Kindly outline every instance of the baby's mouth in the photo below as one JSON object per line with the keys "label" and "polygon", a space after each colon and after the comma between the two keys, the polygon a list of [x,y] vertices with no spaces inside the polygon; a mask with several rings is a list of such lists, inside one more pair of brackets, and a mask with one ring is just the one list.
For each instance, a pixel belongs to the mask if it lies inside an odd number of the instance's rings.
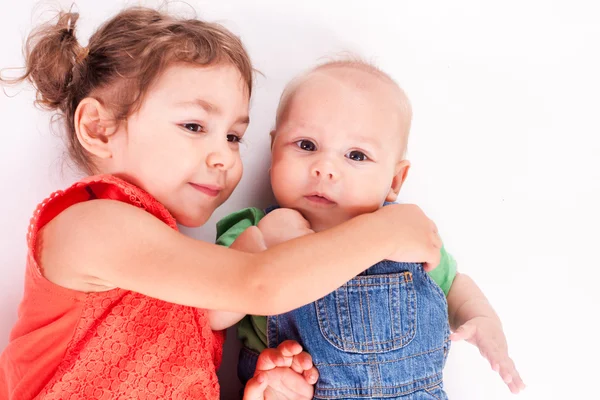
{"label": "baby's mouth", "polygon": [[304,197],[309,201],[309,202],[322,205],[331,205],[336,204],[335,202],[324,195],[319,193],[313,193]]}

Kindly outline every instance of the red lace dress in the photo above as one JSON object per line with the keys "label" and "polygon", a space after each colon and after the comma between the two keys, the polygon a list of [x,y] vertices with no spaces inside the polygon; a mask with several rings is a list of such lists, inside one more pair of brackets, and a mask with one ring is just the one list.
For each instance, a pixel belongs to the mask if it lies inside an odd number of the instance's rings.
{"label": "red lace dress", "polygon": [[118,289],[100,293],[85,293],[64,288],[54,284],[44,278],[36,261],[35,253],[37,233],[47,223],[71,205],[96,198],[118,200],[142,208],[176,230],[176,222],[166,209],[146,192],[113,176],[94,176],[81,181],[64,191],[55,192],[37,208],[30,224],[28,236],[29,249],[26,270],[24,297],[18,310],[18,320],[11,334],[9,344],[0,357],[0,399],[28,400],[34,399],[219,399],[219,389],[216,372],[221,360],[224,333],[211,331],[205,310],[173,304],[130,291]]}

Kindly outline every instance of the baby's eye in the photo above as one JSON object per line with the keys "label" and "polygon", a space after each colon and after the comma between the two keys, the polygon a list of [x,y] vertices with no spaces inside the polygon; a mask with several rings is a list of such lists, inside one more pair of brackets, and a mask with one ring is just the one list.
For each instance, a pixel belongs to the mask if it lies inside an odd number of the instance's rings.
{"label": "baby's eye", "polygon": [[228,134],[227,137],[227,141],[231,143],[240,143],[242,140],[243,139],[239,136],[234,134]]}
{"label": "baby's eye", "polygon": [[186,123],[181,125],[183,128],[191,132],[195,133],[199,133],[203,131],[204,129],[202,125],[195,123]]}
{"label": "baby's eye", "polygon": [[309,151],[316,151],[316,146],[312,141],[308,140],[300,140],[296,142],[296,145],[302,149],[302,150]]}
{"label": "baby's eye", "polygon": [[366,161],[369,159],[363,152],[357,151],[352,151],[348,153],[347,152],[346,157],[354,161]]}

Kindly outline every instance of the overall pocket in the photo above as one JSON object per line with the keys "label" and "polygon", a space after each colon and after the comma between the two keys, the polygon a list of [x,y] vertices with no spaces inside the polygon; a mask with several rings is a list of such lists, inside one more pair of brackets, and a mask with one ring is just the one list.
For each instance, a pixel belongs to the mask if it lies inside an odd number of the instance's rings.
{"label": "overall pocket", "polygon": [[416,321],[416,294],[411,272],[405,271],[391,274],[357,276],[335,291],[319,300],[315,304],[319,326],[322,334],[333,346],[343,351],[353,353],[381,353],[399,349],[407,345],[415,337]]}

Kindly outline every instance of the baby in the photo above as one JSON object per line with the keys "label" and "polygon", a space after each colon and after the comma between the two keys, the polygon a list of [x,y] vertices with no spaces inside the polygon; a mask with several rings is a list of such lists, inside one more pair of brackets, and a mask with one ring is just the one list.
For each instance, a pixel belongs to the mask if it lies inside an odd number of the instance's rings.
{"label": "baby", "polygon": [[[238,367],[239,379],[246,381],[253,376],[258,353],[268,347],[276,347],[285,340],[297,340],[310,355],[320,374],[314,393],[314,398],[447,398],[443,390],[442,373],[451,340],[466,340],[476,346],[515,394],[525,387],[508,354],[506,341],[499,318],[475,283],[466,275],[457,273],[455,260],[442,248],[440,265],[426,273],[421,264],[381,261],[324,298],[286,314],[274,316],[247,316],[240,322],[238,333],[244,344]],[[246,251],[257,252],[298,236],[328,229],[361,214],[372,212],[397,198],[411,165],[405,156],[412,115],[410,103],[402,89],[387,75],[369,64],[359,61],[336,61],[319,66],[293,80],[284,91],[278,108],[275,129],[271,132],[272,162],[270,178],[277,205],[264,211],[254,208],[246,209],[227,217],[218,224],[217,243]],[[216,312],[211,315],[214,330],[230,325],[241,316]],[[247,235],[249,226],[257,226],[260,234]]]}

